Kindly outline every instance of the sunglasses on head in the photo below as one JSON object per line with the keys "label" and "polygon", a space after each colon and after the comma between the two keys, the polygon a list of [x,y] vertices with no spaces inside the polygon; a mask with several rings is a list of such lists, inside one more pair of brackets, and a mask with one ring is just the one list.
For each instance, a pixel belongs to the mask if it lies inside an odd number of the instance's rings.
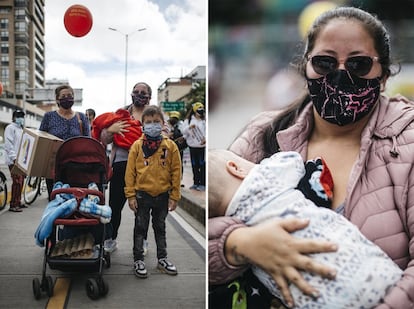
{"label": "sunglasses on head", "polygon": [[[344,63],[346,70],[360,77],[367,75],[371,71],[374,61],[378,61],[380,59],[378,57],[362,56],[353,56],[346,59]],[[325,75],[338,69],[339,65],[339,61],[335,57],[326,55],[315,55],[308,58],[311,62],[313,68],[316,73],[321,75]]]}

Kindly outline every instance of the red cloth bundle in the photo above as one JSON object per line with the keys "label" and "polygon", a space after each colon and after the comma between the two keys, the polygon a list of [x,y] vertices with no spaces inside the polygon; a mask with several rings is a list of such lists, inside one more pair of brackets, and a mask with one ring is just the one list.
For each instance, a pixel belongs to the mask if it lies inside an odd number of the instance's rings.
{"label": "red cloth bundle", "polygon": [[124,132],[124,137],[120,134],[115,133],[113,139],[114,144],[120,147],[125,149],[129,149],[133,142],[135,142],[142,134],[142,126],[140,121],[132,119],[128,110],[123,109],[119,109],[115,112],[110,112],[102,114],[95,118],[92,124],[92,137],[96,139],[100,140],[100,136],[103,129],[109,127],[114,123],[118,121],[125,121],[131,125],[127,128],[129,132]]}

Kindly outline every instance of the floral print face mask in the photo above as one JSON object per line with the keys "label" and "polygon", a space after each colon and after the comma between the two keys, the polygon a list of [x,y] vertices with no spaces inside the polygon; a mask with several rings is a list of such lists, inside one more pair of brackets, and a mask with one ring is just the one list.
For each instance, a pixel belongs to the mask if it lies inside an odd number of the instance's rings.
{"label": "floral print face mask", "polygon": [[356,122],[371,112],[375,106],[380,94],[380,78],[368,79],[361,78],[345,70],[336,70],[316,79],[307,78],[308,89],[314,106],[319,115],[325,120],[331,123],[341,126]]}

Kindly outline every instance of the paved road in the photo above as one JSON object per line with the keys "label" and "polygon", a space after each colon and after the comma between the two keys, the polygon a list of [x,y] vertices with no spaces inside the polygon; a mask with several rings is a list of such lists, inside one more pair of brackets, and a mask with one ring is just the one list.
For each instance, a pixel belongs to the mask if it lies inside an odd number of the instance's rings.
{"label": "paved road", "polygon": [[[134,276],[132,268],[132,239],[133,217],[128,207],[124,207],[121,227],[119,233],[119,249],[111,255],[111,267],[104,270],[104,279],[109,283],[109,292],[106,297],[93,301],[86,296],[85,283],[89,275],[78,273],[67,273],[56,270],[51,270],[47,267],[46,274],[52,276],[55,284],[55,296],[49,299],[45,294],[40,300],[35,300],[32,291],[32,278],[41,278],[42,271],[44,250],[35,245],[33,235],[38,225],[47,202],[45,193],[31,206],[20,213],[7,212],[8,206],[0,214],[0,308],[161,308],[206,308],[206,290],[205,237],[204,226],[190,216],[180,208],[167,217],[167,237],[169,257],[177,266],[179,273],[177,277],[161,274],[156,268],[155,242],[152,230],[149,231],[149,250],[146,260],[149,275],[149,279],[139,279]],[[202,193],[194,193],[199,195],[206,200]]]}

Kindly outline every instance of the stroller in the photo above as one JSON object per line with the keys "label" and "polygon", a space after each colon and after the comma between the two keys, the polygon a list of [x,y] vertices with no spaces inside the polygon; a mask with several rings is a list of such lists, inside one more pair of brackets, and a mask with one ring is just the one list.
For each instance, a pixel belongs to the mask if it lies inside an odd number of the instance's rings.
{"label": "stroller", "polygon": [[[104,242],[109,225],[104,222],[97,217],[80,211],[81,202],[90,196],[99,197],[99,202],[94,206],[105,205],[104,195],[110,175],[111,170],[105,148],[99,141],[88,137],[75,137],[65,141],[57,151],[55,167],[55,187],[58,182],[69,185],[69,188],[58,188],[52,191],[50,199],[52,201],[59,195],[70,194],[76,209],[66,216],[54,219],[52,231],[44,242],[45,247],[42,276],[41,280],[34,278],[32,284],[34,296],[39,299],[43,290],[49,297],[53,296],[53,281],[51,276],[46,274],[46,263],[52,269],[71,272],[99,273],[97,275],[88,279],[86,283],[86,290],[88,297],[94,300],[108,293],[109,288],[102,276],[103,267],[110,268],[110,254],[104,251]],[[75,256],[66,254],[58,254],[60,247],[65,246],[64,251],[73,246],[70,254],[74,254],[73,247],[75,242],[84,244],[82,252],[76,252]],[[73,238],[65,238],[65,229],[75,234],[80,235]],[[98,190],[87,189],[90,183],[96,183]],[[66,242],[71,244],[62,245]],[[73,196],[77,201],[73,201]]]}

